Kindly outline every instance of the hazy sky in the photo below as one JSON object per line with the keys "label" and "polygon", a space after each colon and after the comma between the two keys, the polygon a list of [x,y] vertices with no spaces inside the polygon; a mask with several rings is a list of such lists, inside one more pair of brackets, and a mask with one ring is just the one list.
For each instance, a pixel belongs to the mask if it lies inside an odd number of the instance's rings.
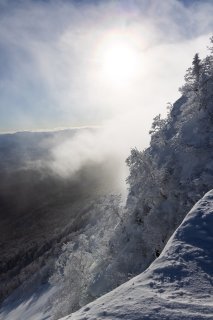
{"label": "hazy sky", "polygon": [[[32,129],[49,129],[57,127],[70,126],[103,125],[106,121],[122,117],[133,118],[133,112],[140,115],[142,127],[149,128],[152,117],[159,112],[165,112],[167,101],[173,101],[178,95],[178,88],[181,84],[185,70],[191,62],[192,56],[197,51],[203,53],[208,43],[208,39],[213,25],[213,1],[139,0],[105,1],[62,1],[22,1],[0,0],[0,131]],[[115,44],[117,40],[129,48],[133,57],[129,58],[137,62],[129,78],[125,73],[126,69],[120,66],[120,77],[126,77],[124,83],[119,83],[118,70],[116,74],[108,74],[106,70],[117,66],[107,64],[105,55]],[[109,40],[115,33],[118,39]],[[123,56],[121,48],[119,55]],[[111,63],[116,64],[116,60]]]}

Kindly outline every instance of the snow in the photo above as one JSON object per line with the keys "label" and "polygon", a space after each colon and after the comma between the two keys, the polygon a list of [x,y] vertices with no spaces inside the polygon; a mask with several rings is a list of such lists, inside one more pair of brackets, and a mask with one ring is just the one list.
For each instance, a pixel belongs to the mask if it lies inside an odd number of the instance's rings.
{"label": "snow", "polygon": [[156,259],[146,271],[124,284],[74,313],[63,318],[63,320],[74,320],[117,319],[140,320],[144,319],[148,320],[155,319],[186,320],[192,320],[213,319],[213,214],[213,190],[205,195],[192,209],[188,214],[180,226],[169,240],[160,257]]}
{"label": "snow", "polygon": [[49,319],[51,312],[50,308],[47,307],[49,300],[54,292],[54,288],[44,286],[44,288],[41,287],[35,291],[33,295],[26,295],[26,297],[18,299],[14,299],[14,301],[10,303],[0,311],[0,320],[44,320]]}

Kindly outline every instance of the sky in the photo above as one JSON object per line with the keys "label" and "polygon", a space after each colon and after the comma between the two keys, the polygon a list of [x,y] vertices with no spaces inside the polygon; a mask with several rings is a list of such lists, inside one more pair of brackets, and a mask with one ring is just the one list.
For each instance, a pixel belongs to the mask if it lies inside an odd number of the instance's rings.
{"label": "sky", "polygon": [[[133,111],[141,113],[141,118],[146,118],[149,125],[154,115],[160,112],[165,113],[167,101],[174,101],[178,96],[178,88],[182,83],[185,70],[189,65],[195,52],[204,53],[213,24],[212,16],[213,10],[213,1],[179,1],[171,0],[159,1],[155,0],[91,1],[82,0],[70,1],[14,1],[0,0],[0,115],[0,131],[13,131],[47,129],[51,129],[60,127],[102,125],[108,121]],[[116,83],[116,75],[104,73],[104,51],[109,51],[116,42],[122,41],[129,46],[134,53],[132,59],[138,61],[132,76],[123,83]],[[110,43],[109,38],[116,34],[118,38]],[[122,51],[117,53],[122,55]]]}
{"label": "sky", "polygon": [[53,151],[54,159],[53,168],[62,175],[70,174],[89,161],[95,161],[100,163],[111,156],[119,158],[122,178],[124,181],[127,173],[124,160],[129,154],[131,148],[136,147],[141,150],[148,146],[150,138],[149,133],[153,117],[160,113],[166,115],[168,102],[173,103],[180,95],[178,88],[183,85],[185,71],[191,64],[194,55],[197,51],[202,59],[207,53],[207,48],[213,27],[213,1],[171,0],[111,0],[107,1],[95,0],[15,0],[0,0],[0,132],[51,130],[70,127],[94,127],[100,129],[93,131],[79,131],[74,140],[62,143]]}

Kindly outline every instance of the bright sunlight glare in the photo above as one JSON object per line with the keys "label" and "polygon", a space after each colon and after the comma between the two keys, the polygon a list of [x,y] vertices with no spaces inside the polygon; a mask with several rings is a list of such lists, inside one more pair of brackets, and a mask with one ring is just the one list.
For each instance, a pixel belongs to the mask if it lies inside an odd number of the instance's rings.
{"label": "bright sunlight glare", "polygon": [[131,42],[124,38],[117,36],[115,37],[109,37],[105,42],[103,41],[100,47],[99,52],[101,68],[102,77],[108,82],[109,82],[113,85],[128,85],[136,76],[138,71],[139,63],[139,55],[134,47]]}

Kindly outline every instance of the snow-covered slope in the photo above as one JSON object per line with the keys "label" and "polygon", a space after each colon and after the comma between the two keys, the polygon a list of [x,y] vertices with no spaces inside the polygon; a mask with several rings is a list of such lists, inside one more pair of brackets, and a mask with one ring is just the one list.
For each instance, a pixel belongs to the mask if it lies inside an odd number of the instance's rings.
{"label": "snow-covered slope", "polygon": [[213,190],[205,195],[191,210],[169,241],[158,259],[157,258],[146,271],[104,296],[69,316],[62,318],[67,320],[118,319],[138,320],[149,319],[191,320],[200,319],[213,319]]}

